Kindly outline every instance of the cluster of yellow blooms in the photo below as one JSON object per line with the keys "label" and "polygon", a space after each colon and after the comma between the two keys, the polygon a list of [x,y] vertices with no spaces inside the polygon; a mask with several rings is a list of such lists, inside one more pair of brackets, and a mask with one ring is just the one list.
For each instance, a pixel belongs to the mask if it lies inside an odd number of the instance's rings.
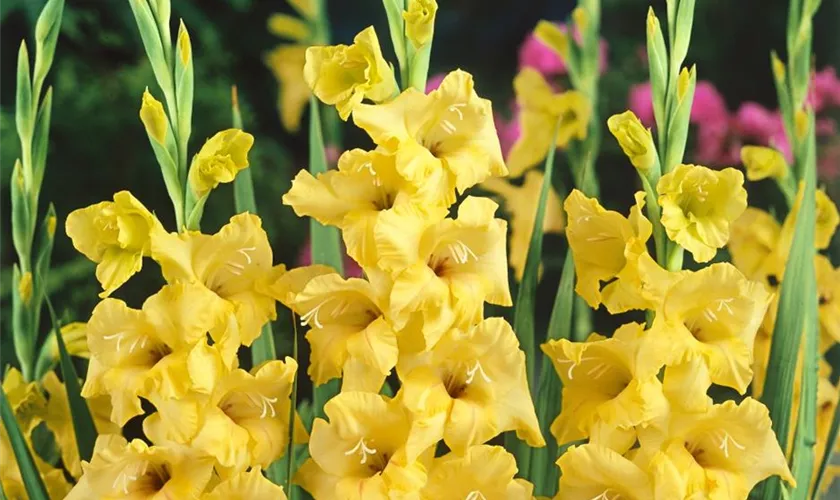
{"label": "cluster of yellow blooms", "polygon": [[[772,429],[767,408],[751,397],[715,405],[707,393],[712,384],[729,387],[744,395],[753,377],[753,343],[773,296],[769,290],[728,263],[717,263],[696,271],[663,269],[648,253],[647,245],[654,229],[643,213],[645,192],[638,192],[628,217],[605,209],[596,201],[575,190],[565,201],[568,240],[573,254],[577,278],[576,290],[592,308],[603,304],[612,315],[631,310],[649,310],[654,318],[650,324],[629,323],[619,327],[609,339],[593,333],[585,342],[551,341],[542,346],[563,382],[562,410],[550,429],[560,444],[588,438],[588,444],[571,448],[560,459],[560,498],[745,498],[756,483],[773,474],[794,481]],[[708,262],[729,239],[731,225],[747,207],[742,173],[734,169],[715,171],[702,166],[679,165],[658,180],[657,201],[662,210],[661,222],[670,239],[691,252],[697,262]],[[609,127],[637,168],[643,168],[653,146],[650,134],[630,112],[611,118]]]}
{"label": "cluster of yellow blooms", "polygon": [[[183,498],[284,498],[283,490],[258,472],[285,454],[289,437],[290,395],[298,364],[292,358],[267,362],[249,372],[238,368],[237,351],[253,342],[266,322],[276,318],[274,291],[286,268],[272,265],[272,252],[258,216],[246,213],[235,216],[213,236],[194,231],[167,232],[159,220],[126,190],[108,200],[74,212],[67,217],[66,229],[75,247],[98,265],[96,275],[104,289],[102,301],[96,306],[86,327],[90,362],[82,393],[90,402],[105,400],[110,426],[101,428],[91,461],[80,464],[81,478],[66,498],[156,497]],[[221,182],[231,182],[239,170],[246,167],[253,137],[235,128],[215,134],[194,158],[189,175],[189,187],[197,198],[204,197]],[[146,256],[159,264],[166,284],[137,310],[109,295],[139,271]],[[152,445],[138,439],[128,442],[118,432],[131,418],[144,414],[143,430]],[[147,93],[141,115],[149,130],[163,111]],[[294,439],[305,442],[308,434],[296,419]],[[155,407],[151,414],[141,406],[141,398]]]}
{"label": "cluster of yellow blooms", "polygon": [[[489,101],[476,95],[471,75],[459,70],[446,76],[438,89],[427,94],[411,88],[400,93],[389,65],[383,59],[373,27],[365,29],[350,46],[312,47],[307,51],[304,75],[315,94],[365,131],[376,145],[375,150],[349,150],[340,157],[337,170],[314,176],[301,170],[283,201],[298,213],[341,229],[348,254],[364,268],[365,279],[344,279],[329,268],[317,265],[288,272],[283,287],[292,292],[281,300],[299,314],[312,350],[309,373],[316,385],[343,376],[341,393],[324,406],[328,420],[316,419],[312,428],[308,459],[295,480],[317,498],[532,498],[532,484],[513,477],[517,470],[514,458],[501,447],[484,444],[502,432],[513,431],[531,446],[544,445],[527,383],[524,354],[510,325],[502,318],[483,318],[484,303],[511,306],[505,245],[507,224],[494,216],[498,205],[487,198],[468,196],[458,205],[456,218],[448,214],[458,195],[491,177],[507,175]],[[393,368],[401,386],[394,398],[378,394]],[[451,452],[436,458],[436,445],[442,440]]]}

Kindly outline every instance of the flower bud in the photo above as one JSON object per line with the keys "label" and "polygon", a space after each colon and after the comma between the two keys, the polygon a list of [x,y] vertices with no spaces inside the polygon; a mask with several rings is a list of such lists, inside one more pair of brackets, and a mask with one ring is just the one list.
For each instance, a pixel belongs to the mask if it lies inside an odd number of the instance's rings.
{"label": "flower bud", "polygon": [[140,113],[140,118],[148,135],[159,144],[164,145],[167,133],[168,121],[161,102],[155,99],[149,92],[148,88],[144,91]]}
{"label": "flower bud", "polygon": [[568,61],[569,51],[569,40],[568,35],[555,24],[548,21],[540,20],[536,27],[534,33],[538,40],[550,48],[564,61]]}
{"label": "flower bud", "polygon": [[607,124],[610,131],[615,137],[623,151],[628,157],[635,168],[645,175],[653,168],[657,161],[657,153],[650,129],[644,127],[636,115],[630,110],[623,113],[614,115],[608,119]]}
{"label": "flower bud", "polygon": [[402,14],[406,24],[405,27],[407,37],[415,49],[419,49],[431,42],[433,35],[435,18],[438,7],[436,0],[409,0],[407,11]]}
{"label": "flower bud", "polygon": [[31,272],[28,271],[23,273],[18,284],[18,292],[21,299],[24,304],[28,305],[32,296],[33,286],[33,278]]}

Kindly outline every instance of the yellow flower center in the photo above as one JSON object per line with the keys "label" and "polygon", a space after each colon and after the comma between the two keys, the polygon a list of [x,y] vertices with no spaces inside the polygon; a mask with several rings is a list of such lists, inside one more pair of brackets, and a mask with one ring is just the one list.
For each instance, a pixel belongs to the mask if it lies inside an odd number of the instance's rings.
{"label": "yellow flower center", "polygon": [[[615,492],[611,492],[609,487],[600,494],[592,498],[591,500],[620,500],[622,496],[620,493]],[[615,496],[609,496],[613,493],[615,493]]]}
{"label": "yellow flower center", "polygon": [[[171,476],[169,471],[165,465],[154,465],[145,460],[140,462],[127,465],[123,469],[115,478],[112,487],[115,491],[120,491],[126,495],[132,493],[145,493],[152,494],[161,490],[169,480]],[[134,486],[131,492],[129,489],[130,486]]]}
{"label": "yellow flower center", "polygon": [[477,376],[486,383],[491,384],[492,380],[484,369],[479,360],[475,360],[474,364],[463,370],[463,363],[452,367],[443,377],[444,387],[451,398],[455,399],[464,398],[470,386],[478,381]]}
{"label": "yellow flower center", "polygon": [[484,494],[481,492],[477,490],[473,490],[468,493],[464,500],[487,500]]}
{"label": "yellow flower center", "polygon": [[252,259],[249,253],[255,251],[257,247],[244,247],[237,250],[236,253],[244,258],[244,263],[232,261],[228,261],[225,265],[228,270],[233,274],[237,276],[241,276],[245,269],[246,265],[250,265],[252,263]]}
{"label": "yellow flower center", "polygon": [[472,249],[461,240],[456,240],[445,245],[445,253],[436,252],[429,258],[428,266],[434,271],[437,276],[442,277],[454,271],[453,264],[464,265],[471,259],[478,261],[479,257],[474,253]]}

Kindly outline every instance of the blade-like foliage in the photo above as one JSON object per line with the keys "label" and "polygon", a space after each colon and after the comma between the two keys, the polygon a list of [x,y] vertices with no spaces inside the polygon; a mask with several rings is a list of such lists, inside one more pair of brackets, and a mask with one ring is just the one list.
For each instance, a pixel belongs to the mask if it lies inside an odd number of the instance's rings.
{"label": "blade-like foliage", "polygon": [[9,437],[9,441],[20,471],[23,483],[28,495],[31,500],[49,500],[45,486],[37,469],[32,455],[6,396],[5,391],[0,388],[0,417]]}

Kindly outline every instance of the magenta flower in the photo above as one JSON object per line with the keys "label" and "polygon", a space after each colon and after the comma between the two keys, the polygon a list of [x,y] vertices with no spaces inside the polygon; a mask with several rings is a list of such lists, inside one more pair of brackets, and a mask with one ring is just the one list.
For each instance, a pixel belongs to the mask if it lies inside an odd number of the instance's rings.
{"label": "magenta flower", "polygon": [[628,98],[629,101],[628,106],[631,111],[633,111],[643,124],[648,127],[655,127],[655,120],[652,101],[651,87],[649,81],[631,86]]}
{"label": "magenta flower", "polygon": [[840,82],[833,67],[826,67],[820,71],[815,73],[812,78],[811,85],[808,98],[816,113],[818,113],[828,107],[840,107]]}
{"label": "magenta flower", "polygon": [[439,73],[428,77],[425,91],[427,94],[438,88],[447,74],[445,73]]}

